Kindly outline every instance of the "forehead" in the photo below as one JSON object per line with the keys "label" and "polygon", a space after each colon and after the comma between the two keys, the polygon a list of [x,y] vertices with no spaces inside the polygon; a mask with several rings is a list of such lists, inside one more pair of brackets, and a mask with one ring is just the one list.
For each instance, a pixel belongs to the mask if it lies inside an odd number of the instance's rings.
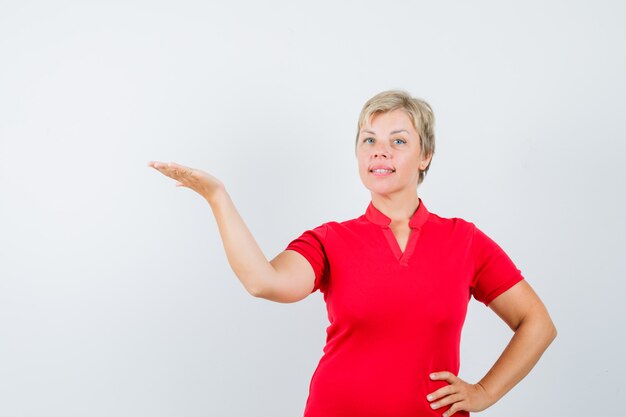
{"label": "forehead", "polygon": [[375,113],[370,116],[368,120],[363,123],[361,131],[366,130],[375,133],[381,133],[396,132],[401,130],[405,130],[412,134],[417,134],[411,119],[405,110],[401,109],[396,109],[391,111]]}

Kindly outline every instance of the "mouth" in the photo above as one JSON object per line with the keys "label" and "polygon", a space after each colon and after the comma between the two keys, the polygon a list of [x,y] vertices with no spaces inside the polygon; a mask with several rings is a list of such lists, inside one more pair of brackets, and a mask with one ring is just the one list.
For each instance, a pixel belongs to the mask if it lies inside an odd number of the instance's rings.
{"label": "mouth", "polygon": [[372,169],[368,171],[374,176],[377,177],[384,177],[389,176],[395,172],[395,169],[391,169],[375,168],[377,169]]}

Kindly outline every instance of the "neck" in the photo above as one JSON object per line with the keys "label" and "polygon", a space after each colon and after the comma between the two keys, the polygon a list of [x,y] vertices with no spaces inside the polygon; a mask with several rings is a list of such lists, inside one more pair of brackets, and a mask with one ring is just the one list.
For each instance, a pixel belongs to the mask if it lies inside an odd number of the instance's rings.
{"label": "neck", "polygon": [[376,194],[372,193],[371,199],[374,206],[385,215],[391,219],[392,223],[401,223],[408,222],[419,206],[419,197],[416,192],[405,196],[393,196]]}

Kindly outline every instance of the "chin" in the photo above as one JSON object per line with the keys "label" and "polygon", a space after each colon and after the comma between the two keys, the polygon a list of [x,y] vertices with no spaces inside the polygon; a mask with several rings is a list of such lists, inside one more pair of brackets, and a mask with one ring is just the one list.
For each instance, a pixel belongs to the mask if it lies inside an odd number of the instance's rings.
{"label": "chin", "polygon": [[376,184],[372,184],[364,183],[365,187],[372,193],[383,195],[390,194],[398,191],[400,190],[396,187],[391,186],[387,185]]}

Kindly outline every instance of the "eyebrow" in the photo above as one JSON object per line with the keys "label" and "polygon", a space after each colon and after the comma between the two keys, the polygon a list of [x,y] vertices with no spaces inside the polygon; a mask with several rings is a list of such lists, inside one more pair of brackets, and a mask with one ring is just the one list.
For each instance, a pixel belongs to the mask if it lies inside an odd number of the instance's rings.
{"label": "eyebrow", "polygon": [[[408,131],[404,129],[399,129],[401,130],[395,130],[391,132],[390,131],[390,135],[396,134],[402,132],[406,132],[408,135],[409,133]],[[373,134],[375,135],[376,133],[372,131],[368,130],[362,130],[361,133],[368,133]]]}

